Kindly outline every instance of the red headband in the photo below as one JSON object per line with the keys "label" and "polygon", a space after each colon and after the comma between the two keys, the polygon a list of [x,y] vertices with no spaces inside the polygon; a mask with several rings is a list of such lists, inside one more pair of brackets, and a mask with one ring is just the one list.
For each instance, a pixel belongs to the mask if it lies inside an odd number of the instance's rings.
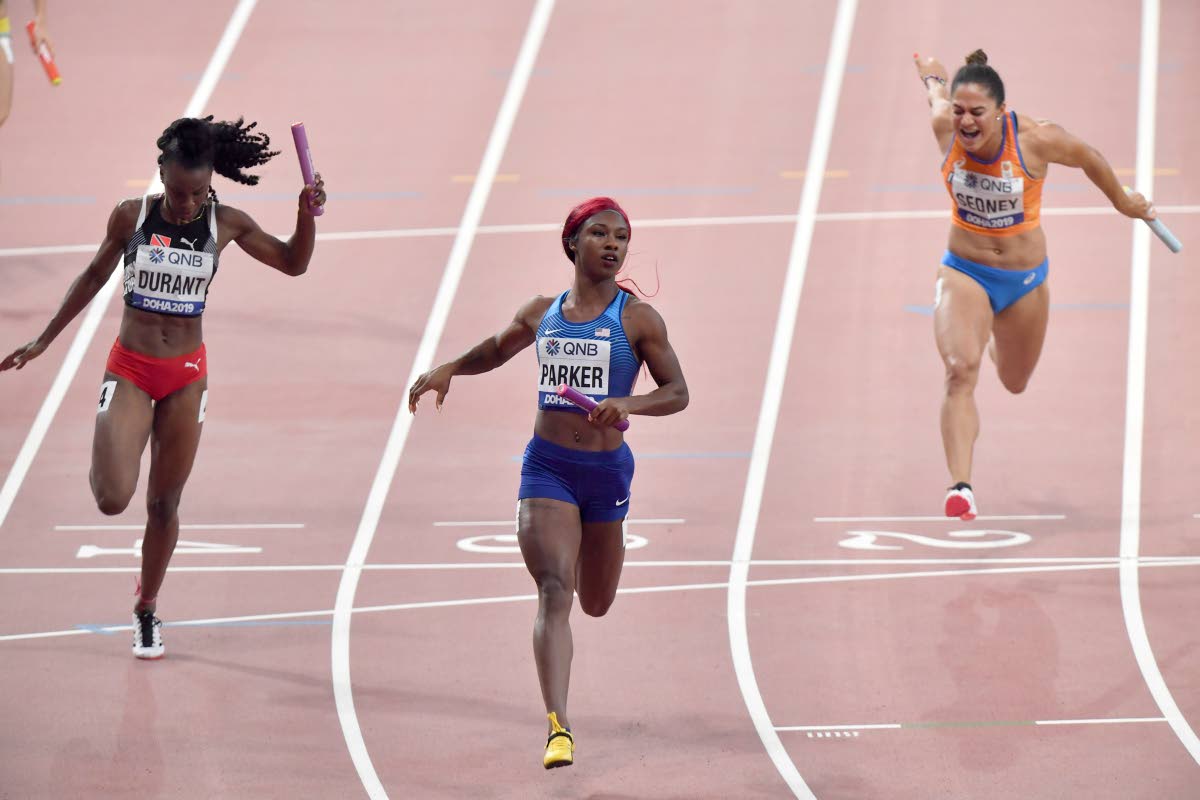
{"label": "red headband", "polygon": [[578,205],[571,210],[564,225],[562,235],[562,243],[564,251],[570,261],[574,263],[575,257],[570,245],[570,240],[574,238],[578,230],[588,219],[596,214],[606,211],[615,211],[622,217],[631,234],[632,230],[628,215],[613,199],[606,197],[594,197]]}

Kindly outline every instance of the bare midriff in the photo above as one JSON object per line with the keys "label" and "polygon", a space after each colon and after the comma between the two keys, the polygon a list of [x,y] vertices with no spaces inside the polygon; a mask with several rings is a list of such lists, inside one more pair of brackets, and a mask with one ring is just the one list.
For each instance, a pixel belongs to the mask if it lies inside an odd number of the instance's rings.
{"label": "bare midriff", "polygon": [[990,267],[1015,270],[1028,270],[1041,264],[1047,257],[1046,241],[1043,229],[1039,226],[1027,231],[1006,236],[983,235],[956,225],[951,225],[947,247],[954,255]]}
{"label": "bare midriff", "polygon": [[571,449],[590,451],[608,451],[618,449],[623,441],[623,433],[610,426],[599,426],[589,422],[586,415],[569,411],[539,410],[535,422],[534,433],[539,437],[560,446]]}
{"label": "bare midriff", "polygon": [[119,333],[119,340],[122,346],[135,352],[155,358],[171,358],[192,353],[200,347],[203,341],[201,317],[181,317],[149,312],[125,306]]}

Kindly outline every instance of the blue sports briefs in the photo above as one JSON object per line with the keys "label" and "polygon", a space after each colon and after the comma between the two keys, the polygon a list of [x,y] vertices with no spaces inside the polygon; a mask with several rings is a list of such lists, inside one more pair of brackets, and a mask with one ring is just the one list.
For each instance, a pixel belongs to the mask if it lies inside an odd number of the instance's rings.
{"label": "blue sports briefs", "polygon": [[942,259],[941,263],[969,276],[979,283],[987,293],[993,312],[998,313],[1007,308],[1044,282],[1048,274],[1048,258],[1031,270],[1011,270],[986,266],[958,256],[947,250]]}
{"label": "blue sports briefs", "polygon": [[630,489],[635,467],[633,455],[627,443],[612,451],[584,451],[563,447],[535,435],[526,447],[522,461],[519,499],[548,498],[573,504],[579,507],[581,522],[610,522],[624,519],[629,509]]}

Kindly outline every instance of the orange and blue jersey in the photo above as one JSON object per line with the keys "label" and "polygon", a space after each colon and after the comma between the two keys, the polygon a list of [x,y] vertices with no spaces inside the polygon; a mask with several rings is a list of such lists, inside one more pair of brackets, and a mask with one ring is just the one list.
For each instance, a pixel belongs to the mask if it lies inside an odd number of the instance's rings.
{"label": "orange and blue jersey", "polygon": [[1004,118],[1000,151],[993,159],[986,161],[977,158],[963,148],[957,134],[942,166],[942,175],[954,207],[953,224],[966,230],[992,237],[1005,237],[1035,229],[1040,225],[1040,207],[1044,178],[1035,178],[1028,173],[1020,148],[1016,112],[1009,112]]}

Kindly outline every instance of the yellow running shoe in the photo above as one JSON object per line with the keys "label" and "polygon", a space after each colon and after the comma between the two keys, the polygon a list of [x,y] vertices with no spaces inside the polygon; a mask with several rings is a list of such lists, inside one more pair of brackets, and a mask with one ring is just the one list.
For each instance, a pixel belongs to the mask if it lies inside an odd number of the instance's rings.
{"label": "yellow running shoe", "polygon": [[543,765],[547,769],[569,766],[573,763],[573,754],[575,746],[571,732],[560,725],[555,712],[551,712],[547,715],[551,725],[551,732],[548,738],[544,756]]}

